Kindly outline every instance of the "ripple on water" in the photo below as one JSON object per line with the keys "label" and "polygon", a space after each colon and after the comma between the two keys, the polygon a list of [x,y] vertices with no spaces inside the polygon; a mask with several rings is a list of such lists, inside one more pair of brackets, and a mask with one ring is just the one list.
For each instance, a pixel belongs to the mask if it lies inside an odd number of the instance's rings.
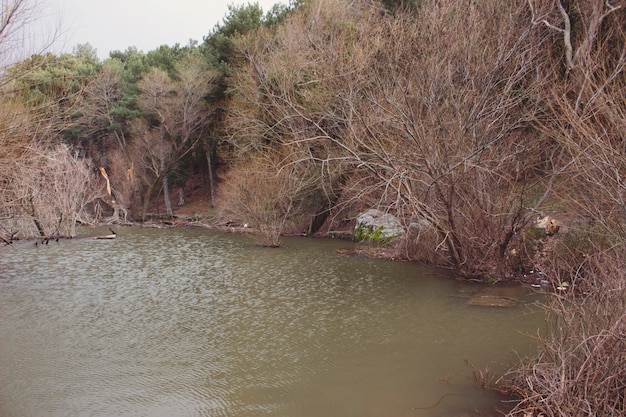
{"label": "ripple on water", "polygon": [[[523,343],[518,331],[533,323],[513,309],[491,313],[469,308],[450,295],[456,291],[455,282],[426,275],[428,271],[413,265],[350,258],[335,254],[338,242],[314,240],[286,240],[284,249],[272,250],[255,246],[243,237],[198,230],[120,229],[116,241],[66,241],[46,246],[17,245],[3,252],[0,261],[0,383],[0,416],[18,416],[249,416],[304,417],[369,415],[373,416],[406,415],[418,401],[432,403],[443,393],[468,387],[468,372],[463,363],[464,358],[505,361],[507,352]],[[452,385],[443,387],[437,381],[447,374]]]}

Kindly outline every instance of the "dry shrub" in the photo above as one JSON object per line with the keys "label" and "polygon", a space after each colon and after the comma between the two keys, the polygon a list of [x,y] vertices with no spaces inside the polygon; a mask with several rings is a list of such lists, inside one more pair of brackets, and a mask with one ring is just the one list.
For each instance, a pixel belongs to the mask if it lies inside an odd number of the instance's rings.
{"label": "dry shrub", "polygon": [[280,238],[283,234],[299,232],[303,234],[306,230],[304,225],[313,213],[306,208],[313,206],[317,196],[322,193],[319,187],[319,178],[312,169],[305,170],[303,165],[287,164],[274,156],[259,155],[227,173],[219,190],[220,197],[219,204],[220,217],[226,221],[248,225],[254,237],[261,245],[269,247],[279,247],[281,243]]}
{"label": "dry shrub", "polygon": [[36,235],[49,237],[53,235],[72,236],[76,235],[76,226],[79,221],[87,222],[92,219],[86,208],[99,192],[93,184],[93,173],[87,161],[79,157],[66,146],[60,144],[55,127],[50,120],[38,118],[30,113],[23,106],[0,99],[0,190],[0,237],[7,240],[15,236],[30,237]]}
{"label": "dry shrub", "polygon": [[447,264],[446,248],[442,246],[440,237],[436,230],[429,224],[423,221],[417,221],[409,224],[407,233],[400,238],[397,246],[398,256],[410,260],[429,265],[438,265],[442,266]]}
{"label": "dry shrub", "polygon": [[[561,58],[567,70],[567,78],[555,82],[546,92],[545,98],[549,110],[539,125],[544,134],[558,142],[569,163],[563,167],[561,180],[554,184],[570,211],[569,216],[575,220],[567,232],[546,240],[546,244],[538,253],[537,263],[554,289],[542,306],[547,315],[546,328],[539,336],[539,346],[537,354],[509,373],[511,387],[522,399],[510,415],[517,416],[626,416],[626,192],[623,179],[626,175],[626,160],[624,156],[624,133],[626,129],[626,78],[623,73],[626,66],[626,3],[595,1],[569,1],[566,9],[556,12],[561,2],[535,2],[538,17],[541,4],[554,32],[562,36],[566,56]],[[555,23],[563,29],[554,31]],[[566,26],[570,18],[575,24]]]}
{"label": "dry shrub", "polygon": [[[623,244],[606,249],[596,245],[579,260],[569,259],[573,264],[566,265],[569,270],[575,271],[574,278],[566,290],[558,290],[549,296],[542,306],[547,314],[546,328],[539,338],[540,345],[536,356],[523,362],[519,367],[507,375],[511,389],[520,396],[521,401],[511,413],[512,416],[543,415],[547,417],[556,416],[623,416],[626,412],[626,270],[624,263],[626,252]],[[558,261],[564,263],[568,261],[562,257]],[[550,278],[552,270],[545,274]]]}
{"label": "dry shrub", "polygon": [[37,235],[44,237],[57,236],[66,236],[71,237],[76,235],[76,225],[80,222],[85,223],[91,221],[91,214],[87,209],[92,201],[99,196],[99,187],[94,187],[94,173],[86,161],[73,155],[66,146],[46,147],[41,144],[33,147],[28,151],[30,155],[28,159],[14,162],[12,175],[6,180],[4,194],[11,197],[11,207],[5,205],[2,219],[3,229],[10,230],[26,237]]}
{"label": "dry shrub", "polygon": [[595,291],[597,287],[597,279],[604,273],[593,267],[599,264],[592,261],[608,248],[615,246],[619,239],[614,236],[607,235],[597,224],[580,222],[569,225],[567,231],[553,236],[544,236],[536,241],[537,245],[534,255],[533,263],[537,270],[543,272],[553,288],[557,288],[564,282],[572,286],[578,294]]}

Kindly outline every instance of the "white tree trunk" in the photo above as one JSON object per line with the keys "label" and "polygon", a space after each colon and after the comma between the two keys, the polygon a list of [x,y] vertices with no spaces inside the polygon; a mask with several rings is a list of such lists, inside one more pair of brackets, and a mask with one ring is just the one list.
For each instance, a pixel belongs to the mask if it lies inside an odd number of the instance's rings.
{"label": "white tree trunk", "polygon": [[185,204],[184,193],[184,189],[183,187],[179,187],[178,190],[178,205],[179,207],[184,205]]}

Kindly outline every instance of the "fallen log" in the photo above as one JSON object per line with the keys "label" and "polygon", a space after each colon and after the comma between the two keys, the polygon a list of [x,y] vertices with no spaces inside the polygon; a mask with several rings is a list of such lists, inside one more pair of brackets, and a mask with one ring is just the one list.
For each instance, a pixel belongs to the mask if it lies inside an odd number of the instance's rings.
{"label": "fallen log", "polygon": [[117,234],[113,229],[109,228],[111,234],[107,235],[102,235],[93,237],[92,239],[101,240],[108,240],[115,239],[117,236]]}
{"label": "fallen log", "polygon": [[116,234],[112,234],[110,235],[106,235],[96,236],[91,239],[101,240],[114,239],[115,239],[117,235]]}

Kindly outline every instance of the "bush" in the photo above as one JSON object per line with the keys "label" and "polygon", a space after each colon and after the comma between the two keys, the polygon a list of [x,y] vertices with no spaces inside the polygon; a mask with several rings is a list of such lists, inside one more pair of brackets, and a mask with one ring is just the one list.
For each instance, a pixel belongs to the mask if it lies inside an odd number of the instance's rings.
{"label": "bush", "polygon": [[285,233],[295,233],[302,227],[307,208],[318,193],[318,179],[314,174],[314,169],[303,171],[304,165],[282,164],[277,157],[266,158],[260,154],[249,161],[231,170],[226,176],[220,190],[220,216],[229,221],[234,221],[248,224],[254,237],[262,246],[277,247],[281,246],[280,237]]}
{"label": "bush", "polygon": [[[611,248],[595,245],[579,260],[567,268],[557,266],[545,274],[554,281],[554,272],[559,282],[563,277],[558,274],[567,269],[574,272],[571,285],[549,295],[542,306],[547,318],[545,331],[540,335],[538,352],[533,358],[526,360],[516,369],[507,374],[510,389],[518,394],[521,400],[510,415],[518,416],[623,416],[626,412],[626,251],[623,244]],[[558,258],[564,263],[566,258]]]}

